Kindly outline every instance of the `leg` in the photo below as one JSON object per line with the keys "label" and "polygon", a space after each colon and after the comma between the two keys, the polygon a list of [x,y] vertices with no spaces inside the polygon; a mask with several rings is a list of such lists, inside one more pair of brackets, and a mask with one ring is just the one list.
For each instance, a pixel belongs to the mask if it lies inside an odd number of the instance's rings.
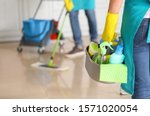
{"label": "leg", "polygon": [[81,32],[81,31],[78,18],[79,11],[71,11],[70,14],[70,21],[73,34],[73,38],[75,42],[76,45],[82,45]]}
{"label": "leg", "polygon": [[135,84],[134,95],[131,97],[134,99],[146,99],[150,98],[150,80],[149,65],[150,55],[149,57],[150,53],[149,55],[150,49],[150,45],[146,43],[148,31],[149,23],[149,19],[144,19],[139,28],[135,36],[134,41],[134,52],[133,57],[134,55],[135,72]]}
{"label": "leg", "polygon": [[73,37],[75,44],[74,48],[70,51],[68,53],[66,56],[69,58],[72,58],[82,56],[84,55],[83,43],[81,37],[81,31],[79,23],[78,16],[79,11],[71,11],[70,14],[70,18],[71,26],[73,34]]}
{"label": "leg", "polygon": [[86,14],[88,20],[89,28],[90,37],[91,41],[97,41],[98,32],[97,31],[97,25],[95,13],[94,9],[92,10],[85,10],[85,14]]}

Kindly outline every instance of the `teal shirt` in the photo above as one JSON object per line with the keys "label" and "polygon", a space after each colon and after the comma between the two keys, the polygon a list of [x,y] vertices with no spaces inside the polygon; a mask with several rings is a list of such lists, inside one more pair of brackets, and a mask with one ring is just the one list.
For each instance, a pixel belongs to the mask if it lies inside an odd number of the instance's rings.
{"label": "teal shirt", "polygon": [[128,69],[128,80],[127,84],[123,84],[121,85],[122,89],[131,94],[134,94],[134,90],[135,74],[135,69],[133,59],[133,43],[135,35],[146,13],[150,7],[150,0],[126,0],[125,3],[124,12],[123,16],[122,23],[121,35],[124,43],[124,47],[125,63],[127,65]]}
{"label": "teal shirt", "polygon": [[83,9],[86,10],[91,9],[95,9],[95,0],[72,0],[74,5],[74,9],[72,10],[79,10]]}

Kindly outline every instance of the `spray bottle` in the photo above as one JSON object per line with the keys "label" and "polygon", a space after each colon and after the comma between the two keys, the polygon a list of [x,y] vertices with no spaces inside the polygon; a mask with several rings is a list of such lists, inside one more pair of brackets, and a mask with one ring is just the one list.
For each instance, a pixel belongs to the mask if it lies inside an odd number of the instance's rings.
{"label": "spray bottle", "polygon": [[124,60],[125,56],[123,54],[123,46],[122,45],[118,45],[114,53],[110,56],[110,61],[109,59],[110,64],[122,64]]}
{"label": "spray bottle", "polygon": [[107,52],[107,48],[105,47],[109,47],[112,51],[113,49],[111,46],[112,43],[110,42],[111,43],[107,42],[101,42],[103,43],[99,44],[98,53],[93,56],[92,59],[95,63],[102,64],[103,62],[104,56],[105,56]]}

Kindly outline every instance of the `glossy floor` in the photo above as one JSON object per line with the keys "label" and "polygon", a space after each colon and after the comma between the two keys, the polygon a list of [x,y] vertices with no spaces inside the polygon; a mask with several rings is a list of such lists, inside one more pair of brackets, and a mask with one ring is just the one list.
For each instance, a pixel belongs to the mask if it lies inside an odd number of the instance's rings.
{"label": "glossy floor", "polygon": [[[37,52],[37,48],[31,47],[24,47],[23,51],[20,55],[16,50],[17,46],[18,46],[18,42],[14,43],[0,43],[0,97],[1,99],[5,98],[20,99],[25,98],[38,99],[44,98],[53,99],[57,98],[68,99],[104,99],[130,99],[130,95],[120,95],[120,85],[118,84],[104,84],[96,82],[89,77],[85,69],[85,56],[74,59],[69,59],[64,56],[65,55],[58,52],[55,58],[55,62],[61,66],[64,67],[68,66],[69,70],[61,72],[57,71],[53,71],[41,69],[39,69],[31,67],[31,64],[37,62],[48,62],[51,52],[55,42],[51,42],[49,46],[46,47],[46,53],[40,56]],[[69,40],[65,40],[64,51],[67,52],[71,49],[73,45],[72,41],[68,39]],[[86,46],[88,43],[84,45]]]}

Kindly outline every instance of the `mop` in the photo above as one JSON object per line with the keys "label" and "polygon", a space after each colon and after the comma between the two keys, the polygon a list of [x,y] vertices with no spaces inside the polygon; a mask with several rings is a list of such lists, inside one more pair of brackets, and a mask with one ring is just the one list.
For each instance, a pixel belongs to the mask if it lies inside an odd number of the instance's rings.
{"label": "mop", "polygon": [[62,25],[59,32],[56,42],[53,49],[52,54],[48,63],[49,64],[45,64],[40,62],[35,63],[31,65],[32,67],[39,68],[47,70],[63,71],[70,69],[68,68],[70,67],[60,67],[54,64],[54,60],[53,62],[58,46],[59,46],[59,42],[61,37],[63,28],[65,23],[68,12],[66,12],[64,19],[62,23]]}

